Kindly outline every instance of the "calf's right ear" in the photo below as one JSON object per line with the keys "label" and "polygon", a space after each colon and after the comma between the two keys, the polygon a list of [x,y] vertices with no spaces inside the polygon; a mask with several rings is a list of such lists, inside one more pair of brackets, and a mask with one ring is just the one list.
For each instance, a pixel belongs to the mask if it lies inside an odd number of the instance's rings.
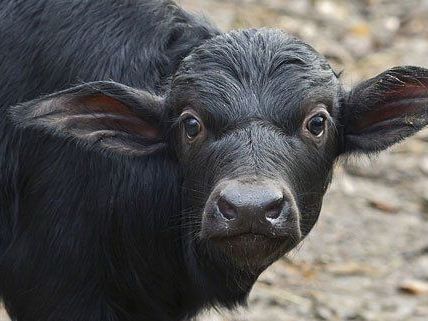
{"label": "calf's right ear", "polygon": [[72,139],[86,146],[125,155],[145,155],[153,153],[163,148],[165,144],[160,124],[164,106],[162,98],[113,82],[92,82],[16,106],[10,108],[10,113],[14,122],[21,126],[41,129],[52,135],[68,139]]}

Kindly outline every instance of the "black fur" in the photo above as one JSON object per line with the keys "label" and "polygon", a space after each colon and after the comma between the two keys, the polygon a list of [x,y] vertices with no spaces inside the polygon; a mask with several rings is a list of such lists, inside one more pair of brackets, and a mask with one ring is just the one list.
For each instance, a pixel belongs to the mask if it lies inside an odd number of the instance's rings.
{"label": "black fur", "polygon": [[162,92],[165,79],[175,71],[179,63],[192,49],[203,41],[219,33],[215,28],[201,18],[189,14],[181,9],[172,0],[76,0],[0,0],[0,75],[0,104],[6,106],[64,89],[73,84],[99,80],[111,80],[135,87],[156,92]]}
{"label": "black fur", "polygon": [[[0,292],[13,319],[20,321],[177,321],[191,317],[205,307],[221,305],[231,308],[244,302],[256,279],[265,268],[308,234],[318,218],[323,196],[331,179],[334,162],[343,154],[377,152],[416,132],[428,124],[428,70],[415,67],[398,67],[361,84],[349,93],[345,92],[325,59],[305,43],[279,31],[265,29],[236,31],[222,34],[202,20],[186,13],[169,1],[73,1],[0,1],[1,78],[0,161]],[[254,180],[268,178],[289,188],[298,209],[298,222],[289,226],[290,234],[270,247],[261,248],[253,241],[247,246],[265,257],[264,265],[239,264],[227,249],[200,234],[209,196],[220,181],[244,178]],[[192,142],[185,134],[183,111],[192,111],[202,126],[201,134]],[[315,137],[308,130],[307,121],[320,109],[327,122],[323,136]],[[54,92],[77,82],[109,79],[126,84],[104,81],[85,84],[36,99],[40,94]]]}

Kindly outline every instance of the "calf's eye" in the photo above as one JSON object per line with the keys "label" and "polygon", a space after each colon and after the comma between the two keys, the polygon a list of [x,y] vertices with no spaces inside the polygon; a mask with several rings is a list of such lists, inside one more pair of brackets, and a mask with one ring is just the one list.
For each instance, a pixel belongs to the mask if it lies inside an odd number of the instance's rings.
{"label": "calf's eye", "polygon": [[194,117],[190,116],[183,120],[183,124],[186,135],[189,139],[193,139],[194,138],[198,135],[201,130],[201,126],[200,122]]}
{"label": "calf's eye", "polygon": [[326,119],[325,115],[319,114],[317,114],[310,119],[307,124],[307,128],[311,134],[312,134],[317,137],[321,137],[324,132],[326,124]]}

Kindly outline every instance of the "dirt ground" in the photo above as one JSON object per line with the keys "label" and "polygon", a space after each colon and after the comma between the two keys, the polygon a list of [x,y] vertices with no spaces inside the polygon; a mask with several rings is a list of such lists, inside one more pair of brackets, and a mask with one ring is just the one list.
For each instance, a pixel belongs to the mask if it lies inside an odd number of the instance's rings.
{"label": "dirt ground", "polygon": [[[320,320],[389,321],[428,321],[428,129],[419,135],[376,157],[351,160],[338,165],[334,181],[326,197],[319,223],[301,247],[269,268],[260,278],[250,296],[248,307],[233,314],[226,312],[219,314],[215,312],[199,318],[199,321],[316,321]],[[347,1],[321,0],[236,0],[232,1],[212,0],[180,0],[184,7],[196,12],[202,12],[224,30],[253,27],[268,27],[279,28],[301,37],[326,56],[337,71],[343,71],[343,80],[348,87],[395,65],[418,65],[428,67],[428,0],[369,0]]]}
{"label": "dirt ground", "polygon": [[[365,321],[428,321],[428,129],[417,136],[374,158],[356,159],[338,165],[334,181],[326,197],[319,223],[300,248],[271,266],[260,278],[250,296],[248,307],[232,314],[226,311],[201,316],[198,321],[336,321],[342,320]],[[279,28],[303,38],[327,57],[337,71],[342,71],[345,84],[349,87],[366,77],[372,76],[392,66],[410,64],[428,67],[428,0],[363,0],[351,1],[317,0],[180,0],[181,5],[190,10],[203,13],[224,30],[252,27],[268,27]]]}

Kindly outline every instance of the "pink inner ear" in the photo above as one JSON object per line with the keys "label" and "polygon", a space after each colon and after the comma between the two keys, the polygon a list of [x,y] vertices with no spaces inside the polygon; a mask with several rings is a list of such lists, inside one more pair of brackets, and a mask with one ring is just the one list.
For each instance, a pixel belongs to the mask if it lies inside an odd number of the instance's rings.
{"label": "pink inner ear", "polygon": [[[152,125],[147,121],[142,119],[125,104],[114,98],[104,95],[99,94],[99,95],[86,96],[78,99],[78,108],[77,113],[92,114],[95,116],[93,118],[89,117],[90,118],[85,117],[87,122],[93,120],[93,124],[99,121],[110,124],[119,129],[151,139],[159,138],[160,132],[158,128]],[[77,118],[76,121],[80,121]]]}
{"label": "pink inner ear", "polygon": [[373,125],[386,121],[400,118],[408,116],[413,116],[421,113],[428,109],[428,88],[421,84],[421,86],[405,86],[399,87],[395,90],[385,94],[383,102],[379,103],[371,110],[364,113],[363,117],[356,122],[353,128],[358,131],[362,131]]}
{"label": "pink inner ear", "polygon": [[90,111],[97,112],[108,112],[115,113],[123,115],[129,115],[133,114],[129,107],[123,103],[116,99],[105,95],[99,94],[97,95],[87,96],[79,98],[78,101],[81,105],[87,107]]}

